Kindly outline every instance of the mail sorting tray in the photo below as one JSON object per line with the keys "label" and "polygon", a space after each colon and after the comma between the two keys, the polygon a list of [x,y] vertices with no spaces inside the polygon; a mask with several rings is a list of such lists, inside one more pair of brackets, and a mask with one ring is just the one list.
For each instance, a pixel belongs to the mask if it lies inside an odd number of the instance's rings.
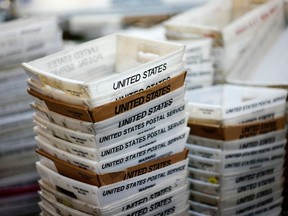
{"label": "mail sorting tray", "polygon": [[47,85],[71,95],[75,95],[79,97],[93,98],[100,94],[122,90],[126,87],[136,84],[148,79],[153,80],[157,75],[166,71],[173,67],[182,61],[184,50],[184,46],[173,43],[151,40],[137,38],[120,34],[115,34],[104,37],[85,43],[67,51],[63,51],[28,63],[22,63],[27,74],[36,82],[44,86]]}
{"label": "mail sorting tray", "polygon": [[154,88],[158,85],[164,82],[168,83],[170,79],[175,80],[185,71],[184,64],[182,62],[166,70],[164,72],[159,74],[151,80],[150,79],[146,79],[141,82],[139,82],[120,90],[115,90],[111,92],[107,91],[99,93],[93,99],[87,98],[83,98],[73,95],[67,94],[64,92],[58,90],[47,85],[43,86],[31,78],[27,79],[28,88],[34,91],[46,96],[54,100],[60,101],[69,104],[77,105],[85,107],[92,108],[102,106],[105,104],[110,103],[135,94],[149,90]]}
{"label": "mail sorting tray", "polygon": [[[285,114],[284,109],[286,103],[287,91],[280,89],[276,89],[256,87],[250,87],[226,85],[218,85],[216,86],[208,87],[204,89],[197,89],[193,91],[187,91],[186,95],[188,102],[188,111],[190,114],[190,118],[201,121],[208,120],[224,124],[225,125],[228,120],[228,124],[234,124],[241,123],[241,119],[247,116],[253,117],[261,114],[268,110],[279,110],[279,116],[280,116]],[[275,111],[271,114],[277,115]]]}

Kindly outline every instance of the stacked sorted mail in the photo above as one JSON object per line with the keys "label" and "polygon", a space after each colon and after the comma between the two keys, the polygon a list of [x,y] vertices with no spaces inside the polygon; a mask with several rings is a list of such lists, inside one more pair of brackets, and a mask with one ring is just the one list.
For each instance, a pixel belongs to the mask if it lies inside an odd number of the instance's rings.
{"label": "stacked sorted mail", "polygon": [[[256,49],[254,53],[253,58],[247,56],[247,63],[245,66],[239,67],[226,77],[227,82],[234,84],[248,85],[253,86],[263,86],[276,88],[288,89],[288,77],[287,70],[288,64],[287,57],[288,53],[286,49],[282,49],[288,42],[288,29],[286,28],[280,35],[276,40],[270,40],[269,43],[266,43]],[[286,150],[285,177],[284,194],[288,194],[288,158]],[[286,213],[288,209],[288,197],[286,196],[283,203],[283,209]],[[287,102],[286,111],[286,115],[288,112],[288,104]]]}
{"label": "stacked sorted mail", "polygon": [[36,164],[38,172],[41,177],[39,194],[41,198],[39,205],[44,215],[163,215],[186,215],[188,207],[187,179],[188,151],[185,147],[189,132],[187,125],[188,119],[184,80],[186,74],[183,61],[184,46],[175,43],[144,39],[120,34],[114,34],[79,45],[71,49],[27,63],[22,64],[28,76],[28,93],[34,97],[34,101],[31,105],[35,112],[33,116],[38,147],[37,151],[40,160]]}
{"label": "stacked sorted mail", "polygon": [[165,24],[167,38],[179,40],[184,39],[194,40],[201,38],[212,38],[214,47],[213,54],[215,61],[215,82],[222,83],[230,72],[234,70],[235,64],[244,65],[246,60],[243,56],[247,52],[253,54],[254,48],[259,46],[272,35],[279,32],[279,29],[283,30],[284,26],[284,21],[283,0],[277,0],[253,1],[235,0],[218,0],[210,2],[203,6],[187,11],[172,18]]}
{"label": "stacked sorted mail", "polygon": [[287,90],[258,87],[249,87],[226,85],[218,85],[211,87],[187,92],[190,133],[187,145],[189,152],[189,169],[190,197],[190,215],[227,215],[254,215],[258,214],[277,215],[281,212],[283,185],[284,181],[283,174],[283,165],[285,160],[286,134],[286,118],[285,114]]}
{"label": "stacked sorted mail", "polygon": [[27,77],[20,66],[23,61],[32,60],[52,53],[58,51],[62,48],[62,36],[55,18],[30,18],[28,19],[21,19],[4,23],[0,25],[0,87],[1,94],[0,99],[0,126],[1,130],[0,135],[0,194],[0,212],[4,215],[29,215],[39,212],[37,202],[40,200],[37,194],[38,186],[37,181],[39,177],[36,170],[35,165],[37,158],[34,151],[36,144],[33,131],[32,112],[28,104],[33,101],[25,91]]}

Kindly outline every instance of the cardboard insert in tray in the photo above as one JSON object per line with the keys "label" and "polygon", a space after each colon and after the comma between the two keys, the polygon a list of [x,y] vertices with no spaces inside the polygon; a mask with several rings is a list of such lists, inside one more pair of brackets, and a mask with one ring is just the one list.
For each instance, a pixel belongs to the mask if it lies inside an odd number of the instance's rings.
{"label": "cardboard insert in tray", "polygon": [[[238,140],[228,141],[223,141],[219,140],[209,139],[202,137],[191,135],[189,135],[187,143],[187,145],[192,144],[205,147],[214,149],[216,153],[217,152],[221,150],[225,151],[236,150],[252,149],[256,147],[265,145],[269,145],[274,143],[285,139],[286,131],[287,133],[287,129],[286,127],[283,129],[274,131],[267,133]],[[287,145],[286,148],[287,150]]]}
{"label": "cardboard insert in tray", "polygon": [[[87,107],[64,103],[64,102],[54,100],[31,89],[28,89],[28,93],[34,97],[44,101],[49,110],[69,117],[89,122],[98,122],[109,118],[126,112],[140,105],[142,105],[161,96],[173,91],[183,86],[186,74],[185,72],[173,78],[141,92],[135,94],[119,100],[91,109]],[[117,108],[125,105],[129,107],[129,109],[124,109],[120,112],[116,112]],[[127,105],[131,104],[131,106]]]}
{"label": "cardboard insert in tray", "polygon": [[[186,103],[184,96],[185,92],[185,88],[184,86],[180,88],[166,95],[168,96],[158,98],[148,103],[144,106],[140,106],[130,110],[122,114],[117,115],[111,118],[93,124],[94,133],[89,132],[85,134],[99,134],[103,133],[110,134],[113,130],[115,134],[116,133],[125,128],[131,127],[138,124],[142,121],[147,120],[161,113],[171,111],[172,108],[175,108],[177,113],[177,108],[183,111],[183,107]],[[57,133],[58,130],[64,131],[67,130],[73,130],[73,127],[68,127],[72,124],[70,122],[58,124],[52,120],[52,121],[44,114],[41,112],[37,112],[34,116],[38,122],[46,126],[52,130],[52,128],[59,128],[53,133]],[[141,124],[139,129],[142,129]],[[166,120],[165,117],[161,119]],[[170,113],[167,113],[168,116]],[[179,108],[180,104],[181,108]]]}
{"label": "cardboard insert in tray", "polygon": [[286,116],[285,116],[274,119],[252,123],[250,123],[235,125],[227,125],[227,126],[219,124],[212,124],[200,122],[190,121],[188,122],[188,126],[191,128],[190,133],[192,135],[203,137],[211,139],[227,141],[241,139],[246,138],[279,130],[286,128]]}
{"label": "cardboard insert in tray", "polygon": [[45,120],[63,127],[76,131],[78,131],[89,134],[98,134],[107,131],[111,131],[115,129],[122,129],[135,126],[137,122],[143,122],[137,124],[141,125],[144,121],[146,126],[154,126],[154,125],[164,121],[169,121],[171,117],[175,115],[179,115],[181,112],[185,112],[185,109],[188,103],[182,97],[182,101],[178,106],[176,102],[178,97],[176,98],[174,97],[169,109],[168,111],[163,110],[158,113],[158,111],[153,113],[147,113],[148,107],[147,109],[137,113],[136,115],[129,118],[129,115],[122,115],[122,119],[117,118],[112,118],[104,122],[100,123],[95,123],[78,120],[73,118],[69,117],[50,111],[38,102],[30,104],[34,109],[37,116],[41,116]]}

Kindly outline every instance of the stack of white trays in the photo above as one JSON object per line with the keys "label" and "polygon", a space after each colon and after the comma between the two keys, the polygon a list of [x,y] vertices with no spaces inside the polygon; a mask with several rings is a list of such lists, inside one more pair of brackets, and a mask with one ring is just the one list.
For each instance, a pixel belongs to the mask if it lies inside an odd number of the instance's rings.
{"label": "stack of white trays", "polygon": [[36,144],[34,137],[33,128],[32,111],[29,105],[32,101],[30,97],[25,90],[27,85],[26,82],[27,77],[20,65],[24,61],[30,61],[43,56],[51,54],[62,49],[62,34],[58,27],[57,20],[51,17],[34,18],[23,18],[5,22],[0,24],[0,127],[0,211],[2,215],[28,215],[37,214],[40,210],[37,203],[40,200],[37,192],[39,188],[37,181],[39,177],[35,167],[37,156],[34,151]]}
{"label": "stack of white trays", "polygon": [[197,8],[193,8],[172,18],[165,23],[166,35],[169,39],[180,40],[185,39],[196,40],[202,38],[209,38],[213,39],[213,55],[215,62],[215,83],[224,83],[227,75],[234,70],[235,64],[242,65],[246,65],[245,53],[250,53],[252,57],[254,49],[260,46],[272,36],[279,34],[284,28],[285,18],[284,20],[283,0],[254,1],[236,0],[215,0]]}
{"label": "stack of white trays", "polygon": [[28,75],[28,92],[36,99],[31,105],[35,111],[34,118],[37,146],[37,150],[40,160],[36,165],[41,178],[39,182],[41,189],[39,193],[42,200],[39,204],[43,215],[57,215],[56,212],[63,215],[168,215],[186,215],[188,207],[187,172],[188,161],[187,157],[188,151],[185,147],[189,132],[188,115],[186,111],[185,88],[184,82],[186,74],[183,61],[184,46],[175,43],[150,40],[118,34],[114,34],[79,45],[72,49],[23,64],[24,69]]}
{"label": "stack of white trays", "polygon": [[189,149],[189,172],[190,194],[190,215],[204,215],[208,213],[212,215],[254,215],[258,214],[273,215],[278,215],[281,211],[283,184],[283,166],[285,158],[286,134],[286,118],[285,114],[287,90],[256,87],[249,87],[226,85],[219,85],[211,87],[187,92],[190,133],[187,145]]}

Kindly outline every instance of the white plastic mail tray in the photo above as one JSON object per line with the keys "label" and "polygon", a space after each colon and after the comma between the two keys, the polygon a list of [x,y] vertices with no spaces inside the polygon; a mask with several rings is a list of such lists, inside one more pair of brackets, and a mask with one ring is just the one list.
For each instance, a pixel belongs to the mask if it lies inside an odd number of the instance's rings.
{"label": "white plastic mail tray", "polygon": [[[183,13],[173,17],[165,23],[166,35],[169,39],[186,39],[213,38],[215,47],[214,53],[216,61],[217,70],[223,71],[225,75],[241,57],[242,53],[249,49],[251,44],[257,44],[264,40],[266,36],[272,33],[271,28],[281,26],[280,28],[284,29],[284,19],[283,0],[252,1],[216,0],[215,1],[211,1],[203,6],[189,10]],[[256,40],[256,35],[259,36]]]}
{"label": "white plastic mail tray", "polygon": [[24,71],[35,81],[43,86],[47,85],[71,95],[88,98],[92,99],[102,94],[107,94],[122,90],[138,84],[142,82],[154,79],[176,65],[182,62],[184,51],[184,45],[168,42],[144,39],[120,34],[113,34],[83,44],[69,50],[60,52],[28,63],[23,63]]}
{"label": "white plastic mail tray", "polygon": [[232,118],[236,121],[246,115],[257,116],[262,114],[268,109],[275,109],[274,117],[278,109],[285,110],[287,92],[286,90],[257,87],[251,87],[227,85],[217,85],[215,86],[209,87],[202,89],[198,89],[185,93],[188,100],[188,106],[189,118],[196,119],[220,121],[224,122]]}

